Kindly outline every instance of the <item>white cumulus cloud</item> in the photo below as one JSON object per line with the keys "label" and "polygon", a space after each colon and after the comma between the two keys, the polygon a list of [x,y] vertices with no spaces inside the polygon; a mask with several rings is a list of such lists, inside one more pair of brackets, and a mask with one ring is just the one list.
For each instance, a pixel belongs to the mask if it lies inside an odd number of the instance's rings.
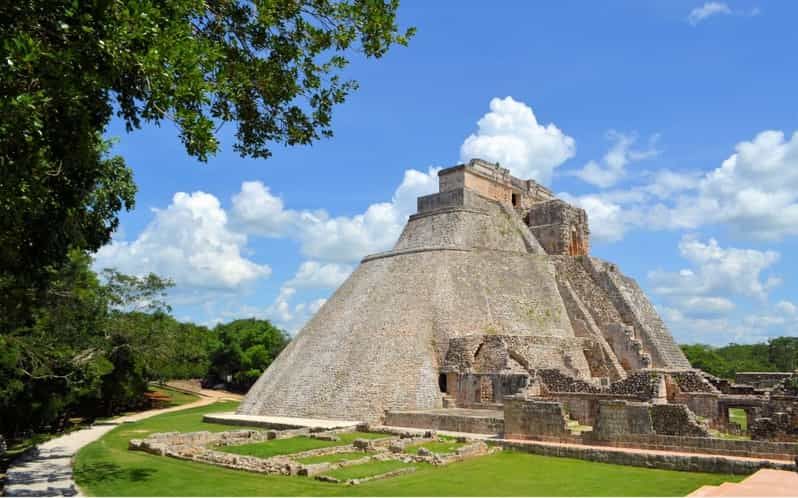
{"label": "white cumulus cloud", "polygon": [[304,325],[323,305],[327,299],[321,298],[305,302],[293,303],[296,293],[296,289],[285,284],[280,290],[273,303],[267,307],[263,315],[278,326],[284,329],[292,335],[295,335]]}
{"label": "white cumulus cloud", "polygon": [[768,130],[758,134],[751,140],[738,143],[733,154],[723,161],[720,166],[702,174],[661,170],[651,175],[648,183],[623,190],[606,190],[579,196],[562,195],[568,201],[585,208],[598,240],[618,241],[630,229],[639,228],[651,230],[694,230],[709,225],[721,225],[740,238],[777,241],[789,236],[798,235],[798,132],[787,139],[782,131]]}
{"label": "white cumulus cloud", "polygon": [[713,16],[722,15],[732,15],[732,10],[725,2],[705,2],[702,6],[692,9],[688,16],[687,20],[691,25],[696,26],[701,22]]}
{"label": "white cumulus cloud", "polygon": [[661,152],[655,148],[659,135],[653,135],[649,140],[647,147],[642,149],[632,148],[637,140],[637,135],[633,133],[622,133],[611,129],[607,134],[607,138],[613,142],[611,147],[600,162],[593,160],[589,161],[583,168],[573,174],[586,182],[602,188],[612,187],[626,176],[626,168],[628,164],[657,156]]}
{"label": "white cumulus cloud", "polygon": [[286,209],[282,200],[273,194],[268,187],[259,181],[243,183],[241,191],[233,197],[233,216],[237,225],[243,227],[248,233],[266,236],[292,238],[299,241],[304,255],[315,260],[342,263],[355,262],[368,254],[390,249],[398,238],[409,215],[415,212],[417,197],[435,192],[437,188],[437,168],[430,168],[426,173],[415,170],[406,170],[403,179],[390,201],[372,204],[362,213],[352,216],[333,217],[323,210],[312,211]]}
{"label": "white cumulus cloud", "polygon": [[798,306],[789,301],[783,300],[776,304],[776,309],[779,311],[788,315],[794,315],[798,314]]}
{"label": "white cumulus cloud", "polygon": [[509,169],[515,176],[526,179],[533,179],[544,184],[549,184],[552,176],[553,170],[575,155],[575,140],[565,134],[554,124],[543,125],[539,123],[531,107],[508,96],[504,99],[496,98],[492,99],[489,105],[490,111],[477,122],[478,131],[466,138],[460,149],[460,158],[464,163],[473,158],[480,158],[495,162]]}
{"label": "white cumulus cloud", "polygon": [[704,242],[691,235],[685,235],[679,243],[679,249],[682,256],[692,264],[692,268],[683,269],[677,272],[670,272],[655,270],[649,273],[649,279],[653,284],[655,293],[665,296],[670,296],[673,300],[688,304],[692,298],[703,298],[692,302],[696,305],[704,305],[707,310],[711,308],[720,311],[730,306],[717,298],[724,295],[742,295],[762,301],[766,299],[769,291],[781,283],[780,279],[774,276],[763,276],[763,273],[779,260],[779,254],[774,251],[760,251],[752,249],[722,248],[714,238]]}
{"label": "white cumulus cloud", "polygon": [[96,268],[115,268],[125,273],[140,274],[151,272],[173,279],[178,287],[231,290],[270,275],[270,266],[255,263],[245,257],[247,239],[245,235],[231,230],[226,213],[215,196],[202,192],[187,193],[179,192],[173,196],[172,203],[165,209],[156,209],[154,218],[133,241],[115,241],[97,251],[94,264]]}
{"label": "white cumulus cloud", "polygon": [[343,283],[353,270],[352,265],[345,265],[334,263],[321,263],[317,261],[306,261],[301,264],[299,269],[294,277],[285,284],[293,288],[336,288]]}

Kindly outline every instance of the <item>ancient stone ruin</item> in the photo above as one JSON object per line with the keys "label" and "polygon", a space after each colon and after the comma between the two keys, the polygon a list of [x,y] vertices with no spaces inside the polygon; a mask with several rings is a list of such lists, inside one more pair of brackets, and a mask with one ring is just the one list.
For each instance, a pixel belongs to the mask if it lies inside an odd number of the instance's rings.
{"label": "ancient stone ruin", "polygon": [[542,382],[547,391],[560,391],[556,380],[583,387],[579,391],[612,396],[611,388],[632,379],[634,389],[648,386],[635,381],[635,374],[642,371],[688,371],[691,367],[641,288],[613,264],[590,256],[588,219],[585,211],[556,198],[548,189],[531,180],[520,180],[496,164],[476,160],[439,171],[439,193],[418,198],[418,212],[411,216],[393,251],[368,256],[311,320],[252,388],[239,408],[239,414],[326,418],[381,422],[389,412],[445,409],[501,408],[506,397],[533,389]]}
{"label": "ancient stone ruin", "polygon": [[[475,160],[439,172],[439,193],[421,197],[393,250],[368,256],[252,387],[236,414],[218,414],[229,423],[271,425],[289,416],[357,423],[394,430],[433,430],[488,434],[504,446],[539,453],[681,470],[745,473],[767,464],[790,469],[798,452],[798,377],[795,372],[741,373],[736,382],[717,378],[692,368],[640,287],[614,264],[590,256],[587,213],[565,202],[534,181],[517,179],[496,164]],[[618,452],[617,447],[677,451],[675,456]]]}

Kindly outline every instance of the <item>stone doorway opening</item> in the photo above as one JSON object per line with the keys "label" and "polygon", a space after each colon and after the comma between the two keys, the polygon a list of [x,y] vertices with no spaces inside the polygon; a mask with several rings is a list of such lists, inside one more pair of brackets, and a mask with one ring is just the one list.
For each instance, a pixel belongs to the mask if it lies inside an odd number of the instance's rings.
{"label": "stone doorway opening", "polygon": [[438,383],[439,389],[441,393],[448,393],[447,384],[447,375],[444,373],[440,373],[438,379]]}

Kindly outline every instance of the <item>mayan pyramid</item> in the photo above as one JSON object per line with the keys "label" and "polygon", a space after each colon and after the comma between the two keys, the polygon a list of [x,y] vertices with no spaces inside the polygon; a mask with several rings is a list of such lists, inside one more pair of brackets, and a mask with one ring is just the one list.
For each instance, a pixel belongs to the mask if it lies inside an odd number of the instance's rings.
{"label": "mayan pyramid", "polygon": [[[307,417],[378,421],[387,410],[422,410],[451,406],[451,399],[500,404],[502,396],[540,369],[558,369],[566,375],[598,384],[625,378],[629,372],[644,369],[688,369],[689,364],[644,293],[632,279],[621,274],[617,266],[589,256],[589,233],[586,212],[555,197],[549,190],[533,181],[516,179],[504,168],[477,159],[439,172],[439,193],[418,198],[418,212],[411,216],[393,250],[367,256],[254,385],[238,409],[239,414]],[[465,380],[474,372],[494,374],[502,379],[501,389],[474,393]]]}

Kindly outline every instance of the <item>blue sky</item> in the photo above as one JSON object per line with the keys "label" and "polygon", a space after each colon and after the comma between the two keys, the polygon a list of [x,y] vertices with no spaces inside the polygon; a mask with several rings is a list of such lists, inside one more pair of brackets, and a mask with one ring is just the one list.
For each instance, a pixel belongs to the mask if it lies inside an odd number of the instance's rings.
{"label": "blue sky", "polygon": [[170,298],[177,318],[210,324],[251,315],[266,318],[296,332],[365,254],[390,248],[419,196],[436,190],[435,170],[475,155],[500,162],[519,176],[534,177],[588,211],[592,226],[592,254],[615,262],[646,289],[679,342],[756,342],[773,336],[798,334],[795,249],[798,232],[798,107],[795,96],[798,80],[793,47],[798,46],[798,33],[794,28],[798,5],[792,2],[615,1],[611,2],[426,2],[405,0],[399,10],[400,24],[419,29],[409,47],[397,47],[379,61],[354,58],[345,75],[360,81],[360,89],[334,112],[334,137],[303,148],[276,148],[270,160],[241,159],[231,150],[233,126],[222,129],[223,151],[204,165],[187,157],[170,123],[127,133],[118,121],[107,132],[121,139],[115,150],[133,167],[139,188],[136,210],[122,215],[122,228],[96,258],[96,267],[113,266],[130,273],[154,271],[177,281]]}

